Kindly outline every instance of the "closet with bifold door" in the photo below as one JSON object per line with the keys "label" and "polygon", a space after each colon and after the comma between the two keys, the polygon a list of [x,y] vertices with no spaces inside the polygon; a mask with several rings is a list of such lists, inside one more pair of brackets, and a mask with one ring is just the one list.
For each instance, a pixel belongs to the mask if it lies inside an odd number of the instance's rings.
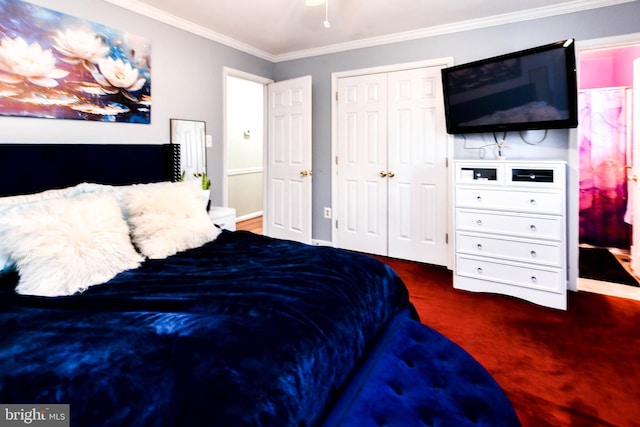
{"label": "closet with bifold door", "polygon": [[440,265],[447,265],[447,142],[442,95],[441,71],[442,65],[343,77],[337,80],[337,140],[335,161],[337,201],[335,243],[340,248]]}

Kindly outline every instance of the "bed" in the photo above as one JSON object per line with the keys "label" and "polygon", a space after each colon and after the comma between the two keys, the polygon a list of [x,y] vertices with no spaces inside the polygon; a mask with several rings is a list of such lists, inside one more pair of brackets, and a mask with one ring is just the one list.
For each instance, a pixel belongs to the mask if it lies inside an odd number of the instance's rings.
{"label": "bed", "polygon": [[[329,247],[319,247],[238,231],[220,230],[201,219],[209,217],[185,183],[175,183],[177,150],[172,145],[4,145],[0,145],[0,197],[36,193],[36,200],[20,201],[3,210],[0,199],[0,242],[12,263],[0,276],[0,405],[14,405],[0,413],[23,418],[43,405],[68,404],[67,426],[400,426],[519,426],[519,421],[507,397],[489,373],[461,348],[419,321],[402,280],[388,265],[370,256]],[[103,264],[117,264],[115,269],[101,270]],[[184,209],[195,213],[183,219]]]}

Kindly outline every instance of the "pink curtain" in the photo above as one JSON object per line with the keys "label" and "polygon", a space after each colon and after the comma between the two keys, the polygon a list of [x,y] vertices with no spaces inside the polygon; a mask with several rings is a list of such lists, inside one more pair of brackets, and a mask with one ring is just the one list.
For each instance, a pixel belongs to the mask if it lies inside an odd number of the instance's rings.
{"label": "pink curtain", "polygon": [[630,225],[624,221],[628,198],[626,174],[627,156],[626,89],[622,88],[582,91],[579,95],[579,100],[580,200],[580,242],[605,247],[630,248]]}

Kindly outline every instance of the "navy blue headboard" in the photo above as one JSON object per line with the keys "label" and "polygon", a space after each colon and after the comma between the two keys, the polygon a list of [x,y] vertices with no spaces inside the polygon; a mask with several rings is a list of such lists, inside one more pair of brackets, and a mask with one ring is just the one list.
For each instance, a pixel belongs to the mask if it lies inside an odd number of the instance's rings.
{"label": "navy blue headboard", "polygon": [[54,188],[63,188],[83,182],[91,182],[116,185],[125,185],[137,183],[167,181],[176,181],[180,171],[180,159],[179,146],[172,144],[153,145],[95,144],[0,144],[0,196],[32,193]]}

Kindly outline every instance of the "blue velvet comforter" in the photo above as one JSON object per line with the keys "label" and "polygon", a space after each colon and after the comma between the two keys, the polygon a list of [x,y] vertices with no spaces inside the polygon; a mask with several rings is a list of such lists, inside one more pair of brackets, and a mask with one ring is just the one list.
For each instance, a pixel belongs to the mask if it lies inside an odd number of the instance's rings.
{"label": "blue velvet comforter", "polygon": [[50,298],[17,296],[13,291],[16,275],[4,276],[0,281],[0,403],[70,403],[72,426],[317,426],[386,323],[396,314],[411,307],[405,286],[388,266],[368,256],[326,247],[315,247],[239,232],[223,232],[216,241],[163,260],[148,260],[138,269],[122,273],[104,285],[95,286],[78,296]]}

